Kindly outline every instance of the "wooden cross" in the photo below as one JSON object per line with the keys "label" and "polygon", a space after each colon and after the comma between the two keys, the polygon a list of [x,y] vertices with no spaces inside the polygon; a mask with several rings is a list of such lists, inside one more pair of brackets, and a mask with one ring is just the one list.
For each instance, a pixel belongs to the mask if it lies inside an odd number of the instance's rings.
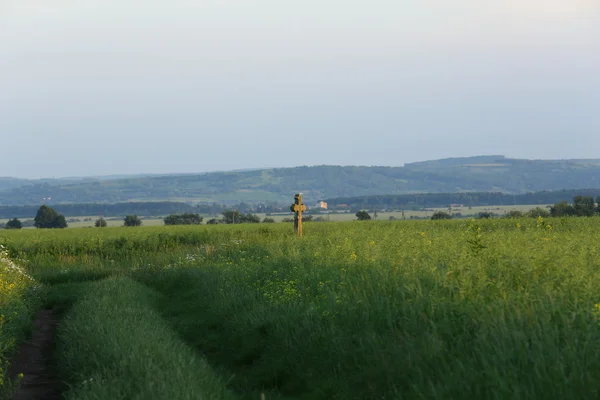
{"label": "wooden cross", "polygon": [[295,213],[294,224],[295,232],[297,233],[298,237],[302,237],[302,213],[306,210],[306,206],[302,202],[302,193],[300,193],[295,195],[295,202],[290,208],[291,211]]}

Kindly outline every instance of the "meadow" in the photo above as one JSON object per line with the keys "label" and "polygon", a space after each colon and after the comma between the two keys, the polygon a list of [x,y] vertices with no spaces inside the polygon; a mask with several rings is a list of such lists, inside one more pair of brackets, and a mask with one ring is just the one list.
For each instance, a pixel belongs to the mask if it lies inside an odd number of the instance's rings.
{"label": "meadow", "polygon": [[[544,203],[539,205],[525,205],[475,206],[471,207],[465,206],[452,208],[452,213],[459,214],[464,218],[476,217],[478,213],[483,212],[493,213],[497,216],[502,216],[511,211],[519,211],[525,213],[536,207],[546,209],[550,206]],[[429,208],[418,210],[392,211],[379,212],[377,215],[377,220],[389,220],[390,218],[399,220],[406,219],[429,219],[435,211],[449,212],[448,208]],[[349,211],[345,212],[338,211],[330,213],[313,214],[313,217],[319,217],[328,222],[344,222],[356,220],[355,213]],[[69,218],[68,228],[92,228],[99,216],[78,216]],[[154,216],[141,216],[144,226],[164,226],[164,216],[160,217]],[[291,218],[290,212],[282,212],[273,214],[255,213],[262,220],[266,217],[271,218],[276,222],[281,222],[285,219]],[[123,221],[124,217],[106,217],[107,227],[116,227],[123,226]],[[201,214],[205,222],[213,218],[220,219],[222,215],[217,215]],[[0,219],[0,224],[5,224],[9,219]],[[21,221],[33,220],[33,218],[22,218]],[[32,227],[27,227],[23,229],[36,229]]]}
{"label": "meadow", "polygon": [[70,399],[458,399],[600,398],[600,218],[421,221],[390,221],[306,223],[303,239],[295,238],[289,224],[276,224],[7,231],[0,233],[4,264],[21,265],[25,270],[0,269],[2,282],[22,282],[20,289],[2,290],[0,313],[14,316],[3,321],[1,334],[3,360],[8,360],[17,342],[27,335],[27,323],[38,308],[50,308],[60,312],[55,354],[59,377],[67,384],[64,396]]}

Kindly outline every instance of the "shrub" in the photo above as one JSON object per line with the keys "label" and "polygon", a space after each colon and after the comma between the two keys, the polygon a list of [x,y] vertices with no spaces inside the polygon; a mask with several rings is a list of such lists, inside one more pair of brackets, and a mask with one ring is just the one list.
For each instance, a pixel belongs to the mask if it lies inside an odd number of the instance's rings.
{"label": "shrub", "polygon": [[6,229],[22,229],[23,225],[20,220],[16,219],[18,218],[13,218],[6,223],[4,227]]}
{"label": "shrub", "polygon": [[124,220],[124,226],[130,227],[134,227],[141,226],[142,224],[142,222],[140,218],[136,215],[127,215]]}
{"label": "shrub", "polygon": [[512,210],[507,213],[506,213],[504,217],[507,218],[520,218],[524,217],[524,213],[520,211],[516,210]]}
{"label": "shrub", "polygon": [[368,212],[364,210],[360,210],[362,211],[359,211],[355,214],[358,220],[370,220],[372,219]]}
{"label": "shrub", "polygon": [[441,211],[437,211],[432,215],[431,220],[445,220],[452,219],[452,215],[449,214],[449,213]]}
{"label": "shrub", "polygon": [[107,227],[107,223],[105,219],[101,217],[95,221],[95,227]]}
{"label": "shrub", "polygon": [[170,215],[164,219],[164,225],[199,225],[203,222],[203,218],[199,214],[189,213],[185,213],[183,214],[174,214]]}
{"label": "shrub", "polygon": [[59,214],[53,209],[43,204],[38,210],[35,218],[35,222],[34,226],[41,229],[60,228],[66,228],[68,225],[63,215]]}

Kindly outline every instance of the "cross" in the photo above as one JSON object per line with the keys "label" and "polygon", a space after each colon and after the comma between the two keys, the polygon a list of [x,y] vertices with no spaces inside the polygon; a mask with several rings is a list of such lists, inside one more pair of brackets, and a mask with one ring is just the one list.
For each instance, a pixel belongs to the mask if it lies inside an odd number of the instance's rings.
{"label": "cross", "polygon": [[295,195],[295,202],[290,208],[291,211],[295,213],[294,224],[295,232],[297,233],[298,237],[302,237],[302,213],[306,210],[306,206],[302,202],[302,193],[300,193]]}

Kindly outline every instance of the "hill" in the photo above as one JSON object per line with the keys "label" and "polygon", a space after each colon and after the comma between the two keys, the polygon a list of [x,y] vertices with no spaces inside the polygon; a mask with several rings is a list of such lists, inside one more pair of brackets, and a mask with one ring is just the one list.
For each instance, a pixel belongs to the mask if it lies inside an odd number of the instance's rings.
{"label": "hill", "polygon": [[493,192],[516,194],[549,190],[580,189],[600,186],[600,159],[580,160],[536,160],[512,159],[498,155],[443,159],[407,164],[402,167],[366,166],[321,166],[204,173],[155,176],[144,175],[121,178],[94,178],[59,180],[46,179],[33,181],[4,178],[0,182],[0,204],[7,205],[40,204],[44,198],[47,204],[81,203],[112,203],[132,201],[165,201],[216,202],[230,204],[241,202],[290,202],[291,194],[303,191],[307,203],[327,198],[366,196],[388,194],[476,192]]}

